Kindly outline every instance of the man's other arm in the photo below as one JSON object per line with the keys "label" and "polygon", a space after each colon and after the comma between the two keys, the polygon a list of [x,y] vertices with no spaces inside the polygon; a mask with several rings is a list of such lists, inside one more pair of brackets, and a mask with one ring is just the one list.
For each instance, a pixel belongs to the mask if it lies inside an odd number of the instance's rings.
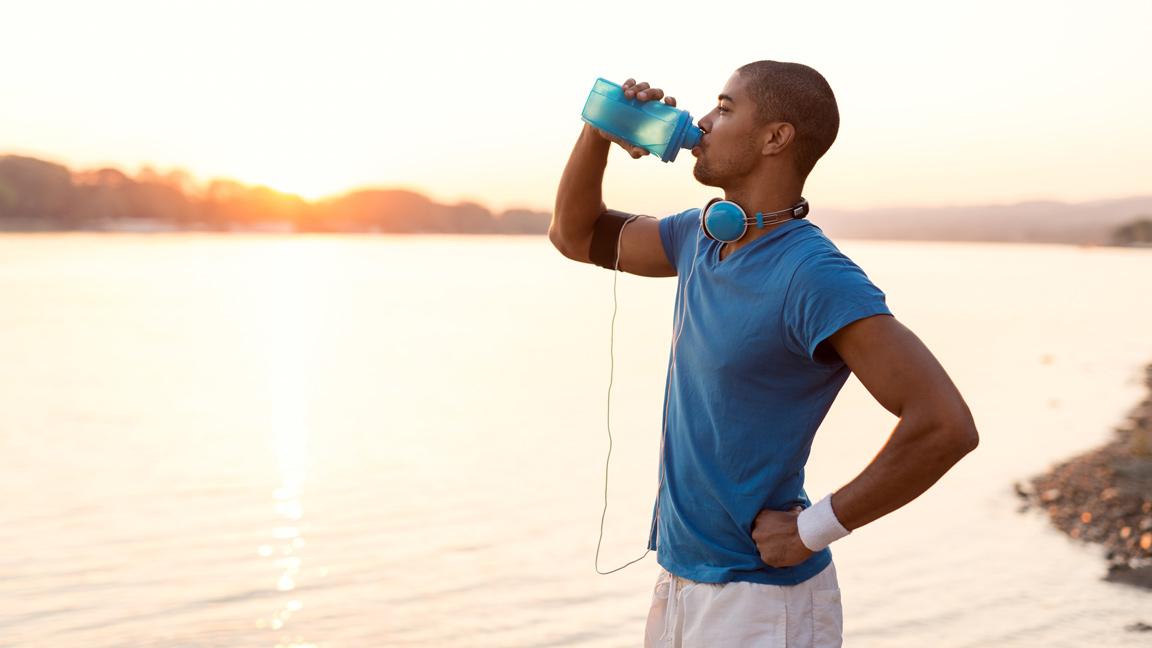
{"label": "man's other arm", "polygon": [[839,330],[827,340],[877,401],[900,420],[880,452],[856,478],[834,493],[831,503],[836,516],[842,525],[850,531],[865,525],[903,506],[923,493],[963,457],[978,446],[979,436],[969,408],[942,366],[918,337],[892,316],[880,315],[859,320]]}
{"label": "man's other arm", "polygon": [[[850,532],[899,508],[921,495],[956,463],[978,446],[978,435],[970,411],[944,369],[919,338],[890,315],[874,315],[846,325],[824,342],[832,345],[877,401],[900,419],[885,445],[859,476],[833,494],[830,500],[835,518]],[[787,511],[765,509],[756,516],[752,533],[763,562],[776,568],[799,564],[814,554],[802,542],[798,530],[799,506]]]}
{"label": "man's other arm", "polygon": [[[580,262],[591,263],[590,254],[591,244],[597,221],[606,210],[602,197],[602,184],[611,142],[600,130],[585,124],[562,175],[557,193],[555,207],[549,230],[549,239],[558,250],[567,257]],[[621,232],[619,269],[638,275],[657,277],[676,276],[676,271],[667,257],[660,238],[658,221],[651,217],[642,216],[631,221]],[[624,84],[626,96],[649,100],[658,100],[664,96],[660,88],[651,88],[645,83],[635,84],[631,79]],[[635,158],[646,156],[647,151],[618,142]],[[664,102],[675,106],[675,99],[668,97]]]}

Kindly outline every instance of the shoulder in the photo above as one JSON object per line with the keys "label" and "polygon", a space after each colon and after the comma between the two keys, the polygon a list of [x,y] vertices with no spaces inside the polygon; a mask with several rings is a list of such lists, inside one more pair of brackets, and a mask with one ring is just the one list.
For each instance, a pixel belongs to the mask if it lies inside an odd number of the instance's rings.
{"label": "shoulder", "polygon": [[[786,315],[790,312],[796,321],[811,324],[833,322],[842,325],[868,314],[890,314],[886,301],[886,295],[871,279],[859,265],[841,251],[817,229],[817,235],[808,234],[803,242],[790,249],[791,276],[788,281],[785,296]],[[820,333],[829,333],[839,326]]]}
{"label": "shoulder", "polygon": [[840,360],[834,353],[830,353],[826,341],[831,335],[856,321],[876,315],[891,315],[884,292],[877,287],[857,264],[842,252],[816,227],[811,225],[804,228],[796,243],[788,250],[791,273],[785,293],[782,312],[783,322],[790,337],[786,340],[796,352],[817,362],[837,364]]}
{"label": "shoulder", "polygon": [[675,264],[679,249],[689,241],[695,240],[691,233],[699,227],[699,208],[690,208],[659,219],[659,233],[669,259]]}
{"label": "shoulder", "polygon": [[674,224],[682,226],[686,223],[695,224],[699,221],[699,214],[701,210],[697,207],[693,207],[665,216],[660,220],[666,221],[670,224]]}
{"label": "shoulder", "polygon": [[813,223],[798,232],[793,243],[786,252],[788,264],[792,269],[792,284],[798,284],[802,286],[817,286],[831,282],[856,279],[867,276],[859,265],[845,254]]}

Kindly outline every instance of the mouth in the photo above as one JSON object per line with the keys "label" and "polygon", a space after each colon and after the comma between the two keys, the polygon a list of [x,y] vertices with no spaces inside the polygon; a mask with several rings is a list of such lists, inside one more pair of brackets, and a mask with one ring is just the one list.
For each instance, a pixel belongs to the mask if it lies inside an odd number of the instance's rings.
{"label": "mouth", "polygon": [[691,154],[695,157],[699,158],[702,152],[702,148],[699,144],[691,149]]}

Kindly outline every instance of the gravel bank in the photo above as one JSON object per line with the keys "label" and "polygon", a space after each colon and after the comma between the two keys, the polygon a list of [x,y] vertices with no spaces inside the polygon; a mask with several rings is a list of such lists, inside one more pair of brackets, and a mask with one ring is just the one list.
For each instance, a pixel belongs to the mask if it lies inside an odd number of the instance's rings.
{"label": "gravel bank", "polygon": [[[1152,589],[1152,393],[1131,411],[1126,421],[1116,428],[1113,440],[1103,446],[1072,458],[1025,482],[1019,482],[1014,486],[1023,503],[1021,511],[1041,509],[1058,529],[1075,539],[1103,544],[1109,568],[1108,579]],[[1152,392],[1152,365],[1146,369],[1145,382]]]}

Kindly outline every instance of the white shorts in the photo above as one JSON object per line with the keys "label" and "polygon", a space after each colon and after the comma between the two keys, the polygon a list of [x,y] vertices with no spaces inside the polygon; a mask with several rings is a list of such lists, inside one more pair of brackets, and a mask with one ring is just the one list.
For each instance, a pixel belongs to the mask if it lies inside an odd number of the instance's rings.
{"label": "white shorts", "polygon": [[743,582],[715,584],[698,582],[674,576],[661,567],[656,584],[645,632],[645,648],[840,648],[842,644],[842,606],[835,566],[831,564],[806,582],[791,587]]}

